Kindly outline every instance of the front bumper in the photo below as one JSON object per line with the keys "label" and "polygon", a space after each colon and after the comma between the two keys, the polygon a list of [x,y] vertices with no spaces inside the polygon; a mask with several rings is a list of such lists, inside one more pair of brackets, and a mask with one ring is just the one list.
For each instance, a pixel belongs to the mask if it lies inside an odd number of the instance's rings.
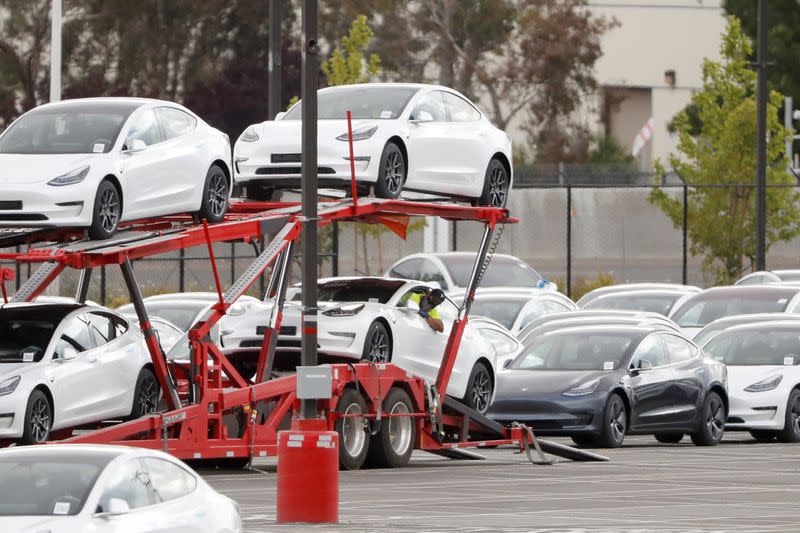
{"label": "front bumper", "polygon": [[0,439],[17,439],[22,437],[24,428],[24,414],[27,401],[27,397],[24,392],[20,390],[16,391],[6,396],[0,397]]}
{"label": "front bumper", "polygon": [[726,430],[747,430],[751,429],[780,430],[785,426],[785,412],[788,392],[782,390],[759,392],[754,393],[743,391],[732,391],[729,399],[730,405],[726,426]]}
{"label": "front bumper", "polygon": [[597,434],[601,433],[600,420],[606,401],[594,394],[583,397],[555,397],[556,395],[525,397],[521,394],[515,398],[500,394],[496,396],[487,414],[488,417],[502,424],[517,422],[524,423],[532,428],[537,434],[557,436],[567,436],[579,434]]}
{"label": "front bumper", "polygon": [[49,186],[44,182],[28,185],[11,184],[3,186],[3,193],[0,202],[0,226],[30,227],[51,226],[64,226],[85,227],[91,225],[92,217],[92,208],[97,187],[84,182],[77,184],[58,187]]}

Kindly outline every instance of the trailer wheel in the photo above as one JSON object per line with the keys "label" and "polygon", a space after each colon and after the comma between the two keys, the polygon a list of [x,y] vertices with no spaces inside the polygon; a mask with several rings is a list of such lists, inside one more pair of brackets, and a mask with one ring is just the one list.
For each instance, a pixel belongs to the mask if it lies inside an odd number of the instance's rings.
{"label": "trailer wheel", "polygon": [[[408,464],[415,445],[415,419],[410,416],[389,416],[382,420],[380,429],[369,450],[368,465],[381,468],[395,468],[402,467]],[[386,396],[383,403],[383,411],[389,415],[411,415],[415,411],[410,397],[405,391],[394,386]]]}
{"label": "trailer wheel", "polygon": [[[350,416],[337,419],[333,427],[339,434],[339,450],[340,468],[348,470],[357,470],[362,466],[367,456],[370,443],[370,433],[364,416]],[[344,390],[335,411],[344,415],[364,415],[367,411],[366,402],[358,391],[349,388]]]}

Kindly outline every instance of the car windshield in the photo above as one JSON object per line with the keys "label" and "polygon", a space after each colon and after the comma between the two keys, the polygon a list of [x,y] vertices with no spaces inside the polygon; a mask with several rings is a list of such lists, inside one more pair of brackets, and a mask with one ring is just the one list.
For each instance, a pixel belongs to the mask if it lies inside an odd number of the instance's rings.
{"label": "car windshield", "polygon": [[491,318],[499,322],[508,329],[511,329],[522,308],[529,300],[520,300],[497,298],[499,299],[476,299],[472,305],[470,312],[473,315],[477,315]]}
{"label": "car windshield", "polygon": [[711,340],[703,349],[714,359],[730,366],[787,365],[800,365],[800,328],[794,328],[788,329],[767,328],[757,331],[752,330],[722,332]]}
{"label": "car windshield", "polygon": [[[347,111],[351,111],[352,119],[397,119],[403,111],[411,98],[420,89],[412,87],[400,87],[363,85],[328,89],[318,92],[318,120],[334,119],[345,120]],[[301,120],[301,102],[297,102],[284,116],[281,120]]]}
{"label": "car windshield", "polygon": [[146,302],[145,304],[148,314],[160,317],[165,320],[172,323],[183,331],[186,331],[193,325],[198,314],[210,305],[207,301],[199,301],[177,302]]}
{"label": "car windshield", "polygon": [[510,368],[524,370],[551,370],[574,371],[613,370],[621,367],[628,351],[635,339],[635,335],[616,332],[591,333],[571,331],[560,333],[553,333],[538,338],[528,345],[514,361]]}
{"label": "car windshield", "polygon": [[627,294],[623,293],[604,296],[593,299],[583,306],[584,309],[612,309],[653,312],[666,316],[669,312],[676,301],[682,297],[682,293],[664,294],[643,293],[639,294]]}
{"label": "car windshield", "polygon": [[796,289],[782,290],[746,291],[737,290],[717,292],[711,291],[699,294],[686,301],[675,313],[672,318],[680,327],[703,327],[713,321],[723,317],[744,314],[784,312],[792,298],[797,293]]}
{"label": "car windshield", "polygon": [[57,327],[64,317],[76,307],[72,306],[55,306],[49,307],[36,306],[34,307],[0,309],[0,363],[10,363],[37,362],[41,360],[48,346]]}
{"label": "car windshield", "polygon": [[111,453],[91,456],[86,453],[54,454],[32,454],[12,453],[0,458],[0,516],[29,516],[76,515],[81,511],[92,488],[99,475],[105,467],[114,457]]}
{"label": "car windshield", "polygon": [[[340,279],[318,284],[318,301],[323,302],[372,302],[384,304],[388,302],[405,283],[404,281],[375,279]],[[291,298],[295,301],[300,301],[302,297],[301,291],[297,290]]]}
{"label": "car windshield", "polygon": [[111,150],[127,118],[141,104],[125,103],[74,102],[39,108],[26,113],[10,126],[0,139],[0,153],[12,154],[77,154],[106,153]]}
{"label": "car windshield", "polygon": [[[494,256],[481,280],[481,287],[511,286],[518,287],[535,287],[542,278],[536,271],[523,261],[514,257]],[[466,287],[474,265],[475,257],[467,255],[463,256],[440,256],[440,260],[443,262],[455,284],[459,287]]]}

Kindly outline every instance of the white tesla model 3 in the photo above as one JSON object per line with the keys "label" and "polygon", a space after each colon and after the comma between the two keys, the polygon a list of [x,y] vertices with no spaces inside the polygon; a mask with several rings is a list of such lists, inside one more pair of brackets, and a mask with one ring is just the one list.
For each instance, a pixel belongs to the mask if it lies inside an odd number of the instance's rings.
{"label": "white tesla model 3", "polygon": [[209,125],[186,108],[168,101],[132,98],[87,98],[47,104],[23,114],[0,135],[0,226],[55,226],[88,228],[90,237],[103,240],[114,234],[120,222],[170,214],[193,212],[211,222],[220,221],[225,213],[232,185],[230,168],[231,150],[227,136]]}
{"label": "white tesla model 3", "polygon": [[195,533],[240,533],[242,527],[238,503],[218,493],[184,463],[165,453],[133,447],[69,444],[50,445],[0,450],[0,530],[7,532],[66,533],[174,532]]}
{"label": "white tesla model 3", "polygon": [[[349,189],[351,176],[346,113],[351,110],[355,172],[359,186],[372,188],[376,197],[397,198],[403,189],[440,194],[470,200],[475,204],[505,206],[512,183],[512,151],[510,137],[496,127],[464,96],[447,87],[419,84],[379,84],[375,83],[324,88],[318,92],[318,183],[320,187]],[[271,200],[275,191],[282,188],[300,188],[301,102],[273,120],[249,126],[237,140],[234,150],[236,183],[245,186],[248,197],[260,200]]]}
{"label": "white tesla model 3", "polygon": [[117,314],[105,308],[78,304],[19,303],[0,306],[0,440],[11,440],[26,444],[46,441],[52,431],[100,421],[128,417],[135,418],[156,410],[160,397],[159,385],[152,370],[151,358],[139,329]]}

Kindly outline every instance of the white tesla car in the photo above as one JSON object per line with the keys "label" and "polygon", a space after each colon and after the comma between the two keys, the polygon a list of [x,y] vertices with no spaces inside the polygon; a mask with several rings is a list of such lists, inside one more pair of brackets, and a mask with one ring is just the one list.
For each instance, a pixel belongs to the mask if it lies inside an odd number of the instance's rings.
{"label": "white tesla car", "polygon": [[[371,277],[344,277],[319,280],[318,299],[321,310],[318,319],[318,342],[320,354],[338,359],[391,362],[406,370],[424,378],[431,383],[435,382],[450,330],[458,310],[451,301],[446,300],[439,307],[445,329],[443,333],[435,333],[418,313],[406,305],[411,295],[429,286],[414,281]],[[485,410],[493,388],[496,365],[493,347],[471,323],[466,327],[447,393],[481,411]],[[300,292],[295,289],[293,299],[284,306],[282,323],[278,338],[278,352],[300,352]],[[249,312],[236,318],[235,327],[228,321],[222,328],[234,330],[241,346],[253,348],[262,344],[265,313]],[[489,389],[476,388],[474,384],[488,382]],[[232,345],[233,333],[226,337],[226,348]]]}
{"label": "white tesla car", "polygon": [[23,303],[0,306],[0,440],[12,440],[27,444],[45,441],[52,431],[120,417],[138,417],[156,410],[160,397],[159,385],[152,370],[151,358],[139,329],[120,316],[105,308],[76,304],[54,304]]}
{"label": "white tesla car", "polygon": [[[474,204],[505,206],[512,183],[512,153],[510,137],[496,127],[464,96],[449,88],[432,85],[375,83],[324,88],[318,92],[318,182],[321,187],[350,189],[351,172],[346,113],[351,110],[355,172],[359,186],[372,188],[377,197],[397,198],[403,189],[440,194],[471,200]],[[251,125],[240,136],[234,147],[236,183],[245,186],[249,198],[264,200],[272,199],[274,191],[283,188],[300,188],[301,101],[273,120]]]}
{"label": "white tesla car", "polygon": [[[552,314],[569,312],[578,310],[576,304],[566,296],[556,291],[539,289],[486,288],[477,290],[473,304],[470,310],[471,314],[490,318],[499,322],[513,334],[518,335],[528,324],[537,319]],[[463,298],[463,294],[454,297],[459,303]]]}
{"label": "white tesla car", "polygon": [[768,441],[776,438],[784,442],[800,442],[800,320],[797,322],[765,322],[735,326],[721,332],[704,346],[704,350],[713,358],[727,365],[728,373],[730,406],[725,429],[746,429],[758,440]]}
{"label": "white tesla car", "polygon": [[220,221],[225,213],[232,185],[230,166],[231,152],[228,137],[182,106],[168,101],[132,98],[87,98],[47,104],[23,114],[0,135],[0,226],[55,226],[88,228],[90,237],[103,240],[114,234],[120,222],[156,216],[193,212],[211,222]]}
{"label": "white tesla car", "polygon": [[218,493],[184,463],[163,452],[132,447],[68,444],[51,445],[0,450],[0,530],[8,532],[57,533],[112,533],[129,532],[240,533],[242,527],[238,503]]}

